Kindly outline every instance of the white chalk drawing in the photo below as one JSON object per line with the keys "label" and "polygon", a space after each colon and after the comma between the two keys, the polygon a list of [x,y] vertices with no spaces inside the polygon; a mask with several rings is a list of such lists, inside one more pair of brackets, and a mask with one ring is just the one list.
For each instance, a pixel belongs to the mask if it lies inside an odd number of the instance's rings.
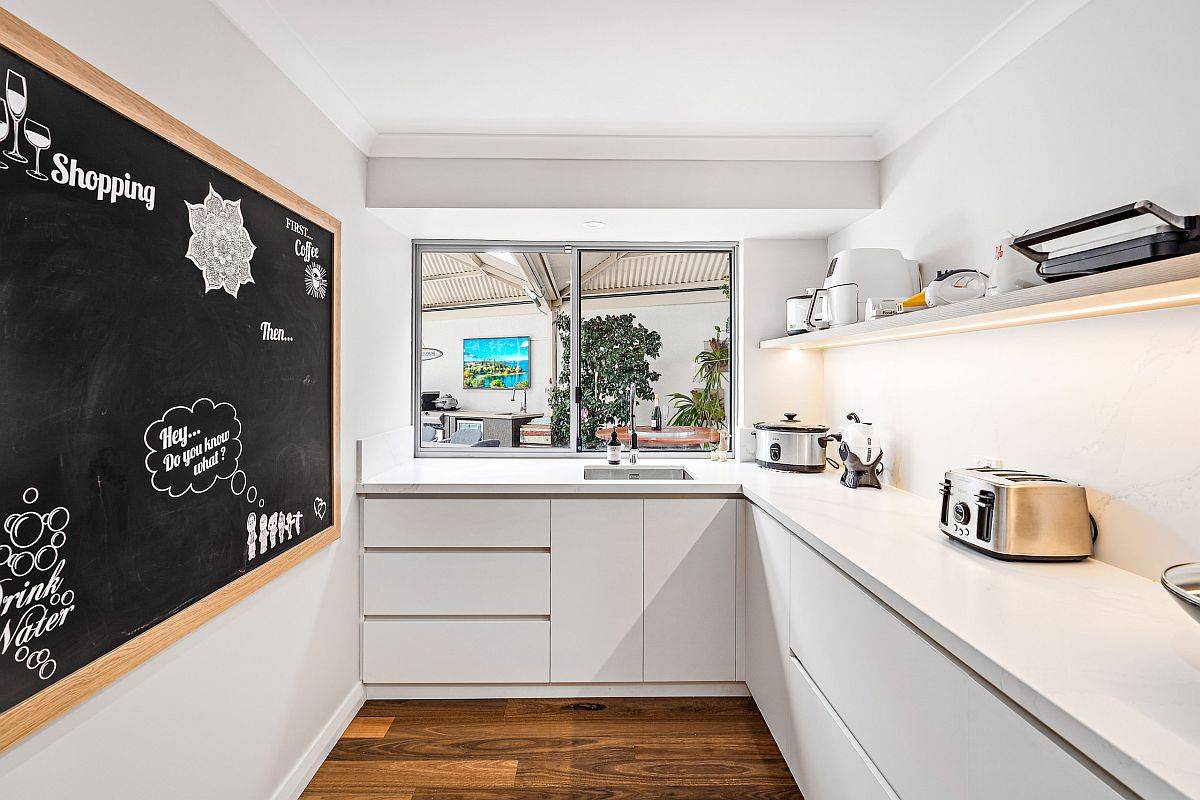
{"label": "white chalk drawing", "polygon": [[274,327],[269,321],[263,321],[260,326],[260,329],[263,341],[269,341],[292,342],[293,338],[287,335],[285,329]]}
{"label": "white chalk drawing", "polygon": [[317,265],[311,265],[305,268],[305,286],[307,294],[317,299],[324,299],[326,295],[328,285],[327,274],[324,268]]}
{"label": "white chalk drawing", "polygon": [[199,494],[207,491],[219,480],[232,479],[238,471],[242,448],[241,438],[242,426],[235,407],[227,402],[216,403],[208,398],[199,398],[189,406],[173,406],[146,428],[143,439],[149,452],[145,458],[145,465],[150,474],[153,488],[172,497],[179,497],[190,491]]}
{"label": "white chalk drawing", "polygon": [[252,513],[248,515],[246,522],[247,539],[246,540],[248,561],[252,561],[258,556],[264,555],[268,550],[273,549],[301,535],[303,514],[298,512],[292,513],[276,512],[269,515]]}
{"label": "white chalk drawing", "polygon": [[3,153],[7,158],[15,162],[23,164],[28,163],[28,159],[20,153],[19,147],[21,140],[21,124],[26,114],[28,93],[25,77],[9,68],[6,73],[5,90],[5,98],[7,106],[7,111],[12,120],[11,129],[13,140],[11,148]]}
{"label": "white chalk drawing", "polygon": [[326,501],[319,497],[314,499],[314,512],[319,520],[323,520],[327,509]]}
{"label": "white chalk drawing", "polygon": [[41,181],[49,181],[49,177],[40,170],[40,157],[43,151],[49,147],[52,143],[50,131],[46,126],[27,117],[25,121],[24,132],[26,141],[36,149],[34,167],[26,171],[27,175]]}
{"label": "white chalk drawing", "polygon": [[223,289],[236,300],[241,285],[255,283],[250,270],[250,263],[256,248],[245,227],[239,201],[224,200],[210,184],[208,194],[202,203],[185,203],[192,232],[186,255],[204,275],[205,291]]}
{"label": "white chalk drawing", "polygon": [[[59,506],[44,514],[32,508],[6,515],[3,526],[4,536],[0,538],[0,655],[11,654],[15,661],[36,673],[42,681],[49,680],[57,670],[57,664],[49,648],[37,646],[41,637],[65,624],[74,608],[75,591],[63,588],[63,574],[66,563],[62,550],[67,540],[67,530],[71,516],[67,507]],[[23,492],[22,501],[25,506],[33,506],[39,499],[37,487],[29,487]]]}

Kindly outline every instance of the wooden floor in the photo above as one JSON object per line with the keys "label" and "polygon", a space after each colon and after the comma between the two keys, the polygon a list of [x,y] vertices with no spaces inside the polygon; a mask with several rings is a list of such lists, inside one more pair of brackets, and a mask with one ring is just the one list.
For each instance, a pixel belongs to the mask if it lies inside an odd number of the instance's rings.
{"label": "wooden floor", "polygon": [[302,796],[308,800],[657,800],[801,800],[801,796],[752,698],[672,698],[603,700],[533,699],[458,701],[368,701],[353,720]]}

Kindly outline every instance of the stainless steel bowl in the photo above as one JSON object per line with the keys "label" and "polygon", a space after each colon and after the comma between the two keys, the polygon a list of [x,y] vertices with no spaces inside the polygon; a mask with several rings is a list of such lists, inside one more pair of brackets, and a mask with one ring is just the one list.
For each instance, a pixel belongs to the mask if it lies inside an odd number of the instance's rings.
{"label": "stainless steel bowl", "polygon": [[1180,605],[1186,611],[1200,623],[1200,562],[1173,565],[1162,572],[1161,582],[1164,587]]}

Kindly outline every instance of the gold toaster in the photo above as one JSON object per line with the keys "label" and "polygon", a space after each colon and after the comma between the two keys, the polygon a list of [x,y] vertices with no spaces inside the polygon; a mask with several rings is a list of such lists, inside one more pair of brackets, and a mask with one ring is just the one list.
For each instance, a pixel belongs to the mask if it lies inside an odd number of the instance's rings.
{"label": "gold toaster", "polygon": [[1089,515],[1084,487],[1060,479],[1016,469],[977,467],[947,471],[941,486],[940,529],[950,538],[994,557],[1009,560],[1051,561],[1084,559],[1092,555],[1095,536],[1094,522]]}

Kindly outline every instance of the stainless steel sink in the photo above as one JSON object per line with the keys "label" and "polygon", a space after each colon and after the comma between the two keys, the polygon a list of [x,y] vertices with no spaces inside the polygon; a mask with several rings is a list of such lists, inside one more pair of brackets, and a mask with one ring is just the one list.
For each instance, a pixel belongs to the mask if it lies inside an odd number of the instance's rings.
{"label": "stainless steel sink", "polygon": [[691,476],[682,465],[642,465],[620,466],[592,465],[584,467],[584,480],[623,480],[627,481],[638,480],[693,480]]}

